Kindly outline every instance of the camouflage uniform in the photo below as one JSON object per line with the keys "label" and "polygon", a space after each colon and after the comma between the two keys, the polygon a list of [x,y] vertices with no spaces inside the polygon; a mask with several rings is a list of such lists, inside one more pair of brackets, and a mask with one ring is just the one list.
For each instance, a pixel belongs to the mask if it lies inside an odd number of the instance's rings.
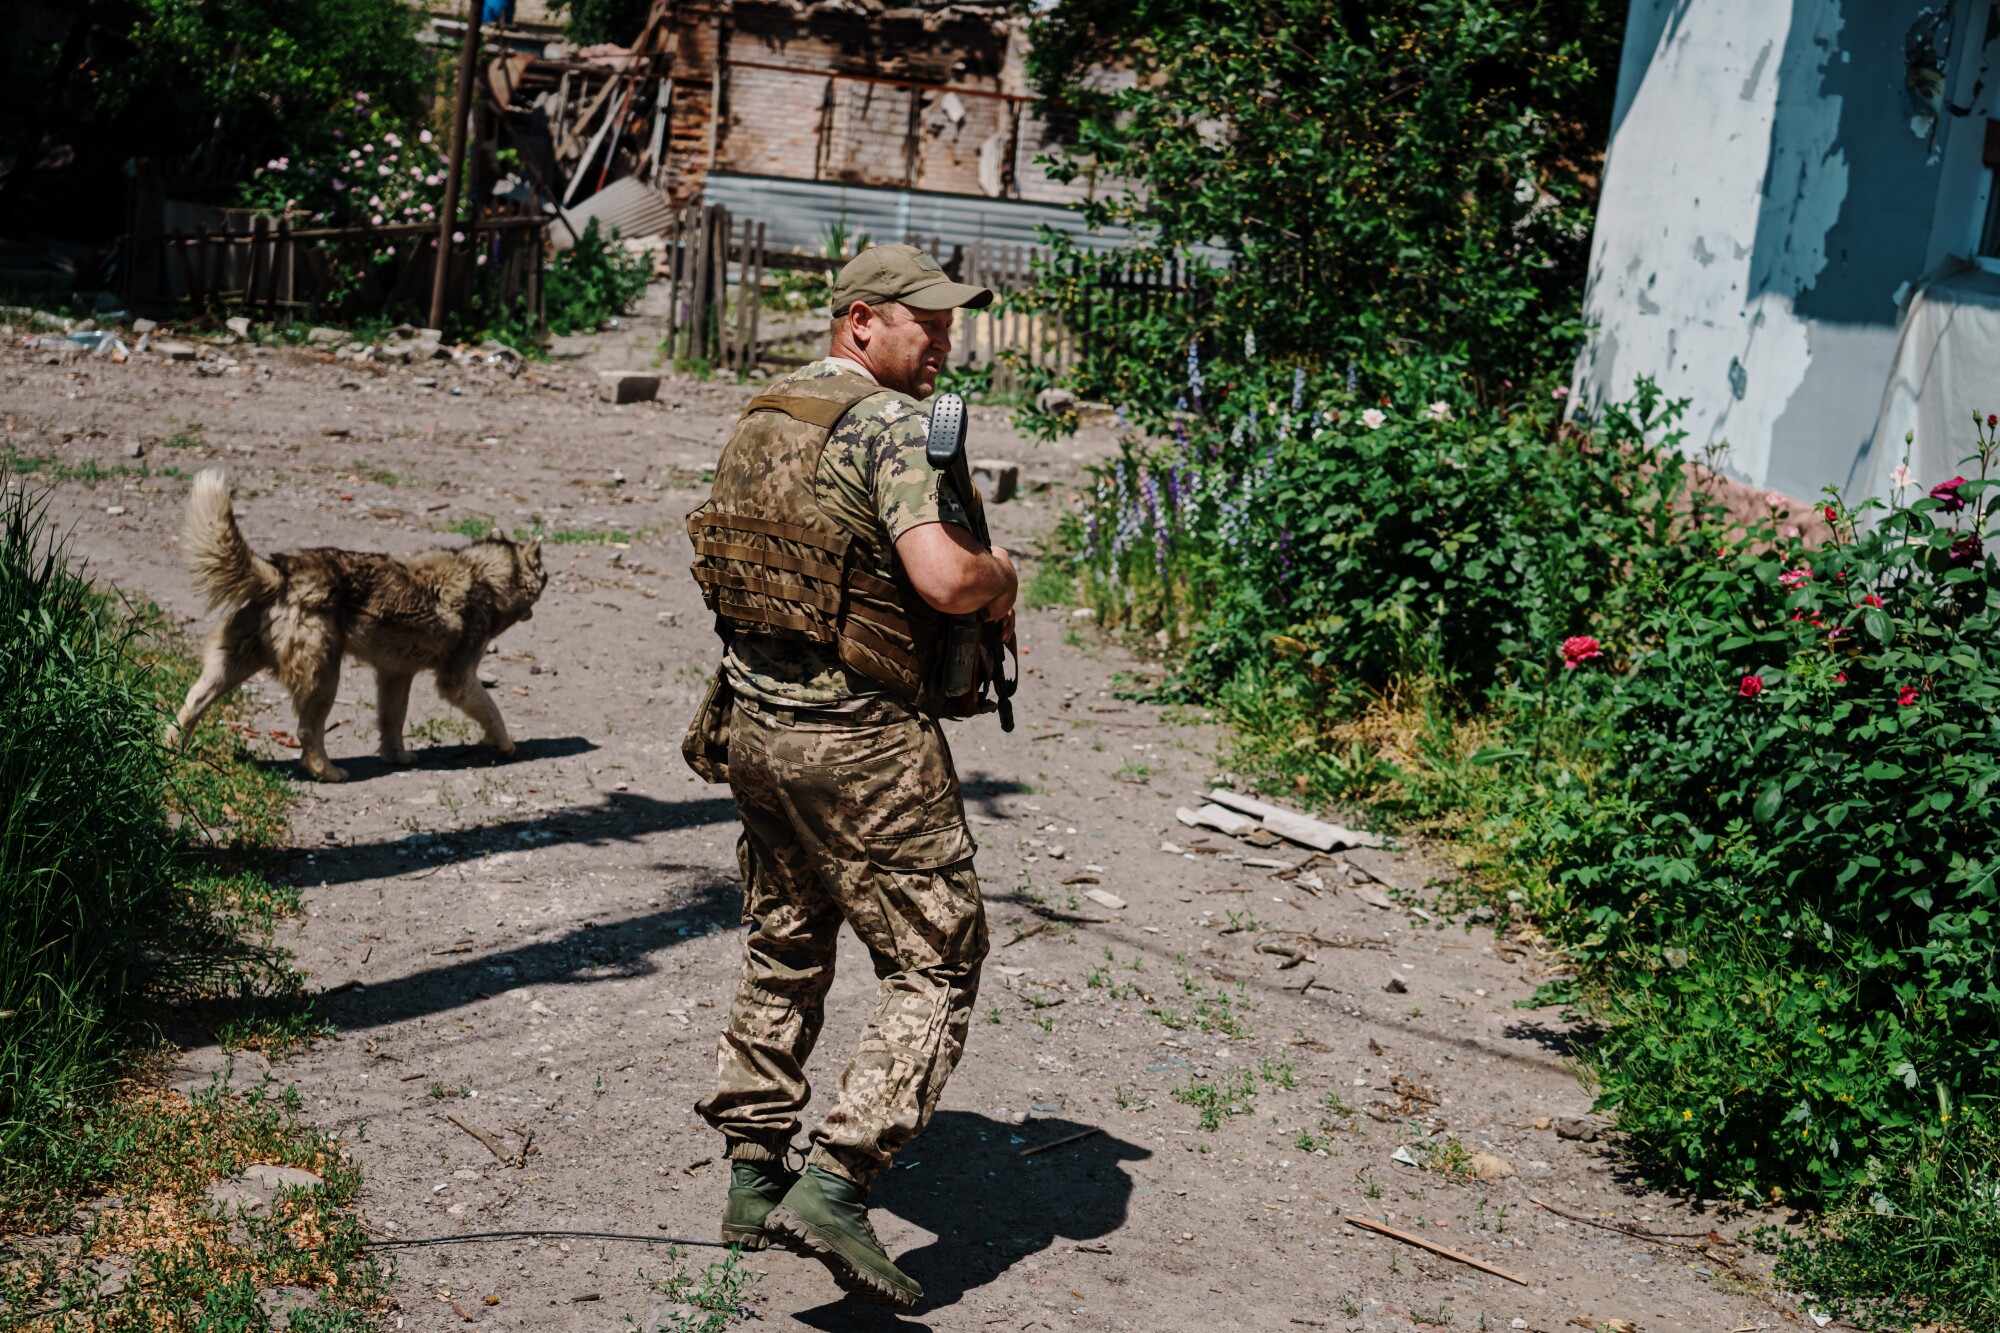
{"label": "camouflage uniform", "polygon": [[[964,1044],[988,939],[958,779],[939,725],[844,668],[831,647],[739,634],[724,660],[737,701],[730,723],[728,773],[744,828],[737,850],[751,932],[728,1028],[718,1046],[718,1090],[698,1109],[728,1139],[730,1158],[781,1161],[811,1093],[802,1069],[818,1037],[843,919],[869,949],[880,985],[878,1004],[830,1114],[812,1133],[812,1164],[866,1186],[927,1122]],[[923,454],[928,420],[912,398],[886,390],[854,406],[832,432],[815,477],[815,496],[828,514],[860,531],[886,532],[890,541],[926,522],[967,520]],[[838,372],[824,360],[797,372],[802,379]]]}

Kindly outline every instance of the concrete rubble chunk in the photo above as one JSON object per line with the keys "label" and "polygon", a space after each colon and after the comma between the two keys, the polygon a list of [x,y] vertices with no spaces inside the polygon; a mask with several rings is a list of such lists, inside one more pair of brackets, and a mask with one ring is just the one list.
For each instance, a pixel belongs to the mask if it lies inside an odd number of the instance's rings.
{"label": "concrete rubble chunk", "polygon": [[1072,390],[1055,387],[1044,388],[1036,397],[1036,406],[1038,411],[1049,414],[1058,414],[1076,411],[1080,402],[1077,396]]}
{"label": "concrete rubble chunk", "polygon": [[156,331],[159,326],[156,321],[144,317],[133,320],[130,328],[135,336],[141,336]]}
{"label": "concrete rubble chunk", "polygon": [[1383,839],[1378,835],[1328,823],[1221,788],[1214,788],[1209,794],[1212,802],[1257,818],[1267,830],[1285,839],[1324,852],[1338,848],[1381,847]]}
{"label": "concrete rubble chunk", "polygon": [[616,404],[650,401],[657,398],[660,385],[660,376],[654,372],[614,370],[599,372],[599,391],[604,400]]}
{"label": "concrete rubble chunk", "polygon": [[1598,1127],[1588,1119],[1581,1117],[1562,1117],[1554,1120],[1554,1130],[1560,1139],[1584,1142],[1594,1142],[1598,1137]]}
{"label": "concrete rubble chunk", "polygon": [[1470,1171],[1475,1178],[1484,1181],[1493,1181],[1512,1177],[1516,1175],[1516,1169],[1505,1159],[1493,1154],[1480,1152],[1472,1154],[1469,1164]]}
{"label": "concrete rubble chunk", "polygon": [[192,344],[175,341],[159,341],[152,344],[152,350],[158,355],[171,361],[180,362],[191,362],[197,359],[197,350]]}
{"label": "concrete rubble chunk", "polygon": [[971,461],[970,468],[973,481],[987,503],[997,504],[1006,502],[1019,492],[1020,465],[1005,460],[985,459]]}
{"label": "concrete rubble chunk", "polygon": [[256,1163],[247,1167],[242,1174],[242,1179],[260,1182],[274,1188],[318,1188],[323,1182],[318,1175],[302,1168],[266,1163]]}
{"label": "concrete rubble chunk", "polygon": [[1118,896],[1100,888],[1091,888],[1086,890],[1084,896],[1094,902],[1109,909],[1118,910],[1125,908],[1126,904],[1125,900]]}
{"label": "concrete rubble chunk", "polygon": [[268,1163],[254,1163],[247,1167],[235,1178],[213,1182],[206,1191],[208,1199],[223,1213],[259,1214],[267,1212],[280,1190],[298,1188],[319,1188],[323,1183],[321,1177],[305,1169]]}
{"label": "concrete rubble chunk", "polygon": [[1233,837],[1245,835],[1259,827],[1258,820],[1233,811],[1215,803],[1211,802],[1191,811],[1183,807],[1176,811],[1177,818],[1183,823],[1191,827],[1206,827]]}
{"label": "concrete rubble chunk", "polygon": [[348,338],[344,330],[322,326],[312,328],[307,335],[307,341],[309,345],[321,347],[336,347],[346,342]]}
{"label": "concrete rubble chunk", "polygon": [[229,332],[239,339],[248,339],[251,325],[250,318],[243,316],[236,316],[226,319],[225,326]]}

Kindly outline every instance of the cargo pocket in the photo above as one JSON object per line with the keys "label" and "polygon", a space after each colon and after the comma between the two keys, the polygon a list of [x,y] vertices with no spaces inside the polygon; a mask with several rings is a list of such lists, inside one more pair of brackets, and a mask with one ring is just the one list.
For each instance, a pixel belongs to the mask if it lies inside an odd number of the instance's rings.
{"label": "cargo pocket", "polygon": [[722,667],[717,666],[701,704],[682,741],[682,755],[689,767],[708,784],[728,782],[728,759],[730,716],[734,699],[733,690]]}
{"label": "cargo pocket", "polygon": [[941,869],[972,858],[978,849],[965,823],[958,822],[948,826],[919,832],[869,838],[865,843],[869,861],[874,866],[897,871],[919,871]]}
{"label": "cargo pocket", "polygon": [[954,967],[975,956],[983,939],[983,909],[970,861],[978,849],[963,821],[895,836],[881,836],[866,840],[873,914],[879,913],[881,935],[868,943],[910,969]]}

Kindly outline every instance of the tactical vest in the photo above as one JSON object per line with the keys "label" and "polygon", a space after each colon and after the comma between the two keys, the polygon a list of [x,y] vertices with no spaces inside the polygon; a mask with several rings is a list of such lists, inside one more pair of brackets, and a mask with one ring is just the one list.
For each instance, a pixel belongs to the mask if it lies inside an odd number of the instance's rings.
{"label": "tactical vest", "polygon": [[834,646],[843,665],[909,704],[935,712],[939,701],[933,697],[945,617],[928,605],[909,583],[879,522],[857,533],[822,510],[816,498],[815,476],[832,431],[851,406],[884,390],[862,376],[843,374],[790,382],[750,402],[716,465],[712,497],[687,518],[696,578],[721,634],[756,634]]}

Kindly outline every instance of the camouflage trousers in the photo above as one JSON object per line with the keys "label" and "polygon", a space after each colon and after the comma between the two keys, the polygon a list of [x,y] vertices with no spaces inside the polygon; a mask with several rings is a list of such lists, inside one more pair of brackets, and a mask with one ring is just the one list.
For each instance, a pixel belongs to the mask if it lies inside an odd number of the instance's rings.
{"label": "camouflage trousers", "polygon": [[870,952],[879,984],[877,1004],[830,1113],[811,1134],[811,1164],[868,1185],[898,1149],[925,1127],[964,1046],[988,938],[959,783],[939,725],[888,699],[845,713],[782,710],[738,699],[730,719],[727,771],[744,830],[737,847],[750,932],[727,1028],[718,1045],[718,1090],[697,1109],[725,1137],[733,1160],[782,1160],[811,1094],[803,1069],[821,1030],[824,1001],[833,978],[838,930],[845,920]]}

